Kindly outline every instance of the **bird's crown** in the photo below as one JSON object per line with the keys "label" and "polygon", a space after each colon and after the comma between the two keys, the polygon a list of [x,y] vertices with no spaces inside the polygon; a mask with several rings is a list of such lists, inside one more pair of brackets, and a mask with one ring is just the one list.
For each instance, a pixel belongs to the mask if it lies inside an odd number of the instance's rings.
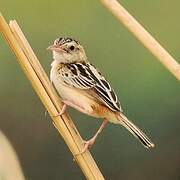
{"label": "bird's crown", "polygon": [[75,42],[77,44],[79,44],[79,42],[74,39],[67,37],[62,37],[64,38],[61,37],[57,38],[54,42],[54,44],[58,45],[56,44],[61,45],[68,43],[73,42]]}

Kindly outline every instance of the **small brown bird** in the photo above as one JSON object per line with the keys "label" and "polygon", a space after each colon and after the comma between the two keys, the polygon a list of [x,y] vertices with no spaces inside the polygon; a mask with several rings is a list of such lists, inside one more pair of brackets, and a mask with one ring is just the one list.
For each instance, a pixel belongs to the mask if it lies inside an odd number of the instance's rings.
{"label": "small brown bird", "polygon": [[90,147],[93,145],[98,135],[103,129],[108,122],[124,126],[128,130],[147,148],[155,147],[153,143],[147,136],[122,113],[122,110],[116,95],[110,85],[102,75],[93,65],[89,63],[83,47],[79,42],[70,38],[57,38],[52,46],[47,48],[53,52],[53,61],[51,65],[52,66],[50,74],[50,78],[55,87],[57,91],[61,97],[64,104],[62,109],[59,115],[62,115],[65,111],[67,106],[70,106],[85,114],[98,118],[102,118],[104,120],[102,124],[94,136],[88,141],[84,141],[85,145],[82,153],[86,151]]}

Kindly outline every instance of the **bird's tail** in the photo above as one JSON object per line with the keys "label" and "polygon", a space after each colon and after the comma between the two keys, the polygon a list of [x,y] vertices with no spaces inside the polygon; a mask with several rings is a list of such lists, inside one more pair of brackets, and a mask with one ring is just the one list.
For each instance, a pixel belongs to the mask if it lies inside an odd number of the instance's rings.
{"label": "bird's tail", "polygon": [[138,127],[129,120],[128,120],[126,116],[121,113],[119,118],[120,118],[121,125],[122,125],[134,135],[134,137],[135,137],[147,148],[151,148],[155,146],[153,142],[141,131]]}

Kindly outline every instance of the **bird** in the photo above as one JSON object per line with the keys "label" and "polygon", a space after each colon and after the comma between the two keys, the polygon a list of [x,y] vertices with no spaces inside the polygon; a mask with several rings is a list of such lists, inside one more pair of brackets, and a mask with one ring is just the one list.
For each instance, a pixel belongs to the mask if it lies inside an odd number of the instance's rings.
{"label": "bird", "polygon": [[149,149],[155,146],[153,142],[131,121],[124,115],[123,111],[116,94],[110,84],[96,67],[90,63],[87,57],[83,46],[76,40],[69,37],[60,37],[55,39],[54,43],[47,48],[48,50],[52,51],[53,56],[53,60],[51,64],[50,79],[62,100],[63,104],[61,111],[59,112],[57,116],[60,116],[64,114],[68,106],[73,108],[83,113],[93,117],[103,119],[102,123],[98,130],[93,137],[86,141],[84,139],[84,147],[81,153],[83,153],[88,149],[92,147],[98,137],[108,122],[123,126],[147,148]]}

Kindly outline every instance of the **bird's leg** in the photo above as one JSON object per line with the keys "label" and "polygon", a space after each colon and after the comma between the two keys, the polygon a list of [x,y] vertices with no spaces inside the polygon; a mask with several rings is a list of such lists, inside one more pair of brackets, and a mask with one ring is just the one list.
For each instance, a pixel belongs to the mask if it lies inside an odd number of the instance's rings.
{"label": "bird's leg", "polygon": [[65,113],[67,106],[64,102],[60,113],[59,114],[61,115]]}
{"label": "bird's leg", "polygon": [[64,102],[61,110],[57,115],[54,116],[57,117],[63,115],[65,113],[67,106]]}
{"label": "bird's leg", "polygon": [[94,143],[95,143],[96,139],[98,136],[102,131],[108,122],[108,121],[105,117],[104,120],[100,127],[96,133],[92,138],[87,141],[84,141],[85,144],[83,149],[82,152],[78,153],[80,154],[84,154],[82,153],[86,152],[86,150],[90,148],[90,146],[91,148]]}

